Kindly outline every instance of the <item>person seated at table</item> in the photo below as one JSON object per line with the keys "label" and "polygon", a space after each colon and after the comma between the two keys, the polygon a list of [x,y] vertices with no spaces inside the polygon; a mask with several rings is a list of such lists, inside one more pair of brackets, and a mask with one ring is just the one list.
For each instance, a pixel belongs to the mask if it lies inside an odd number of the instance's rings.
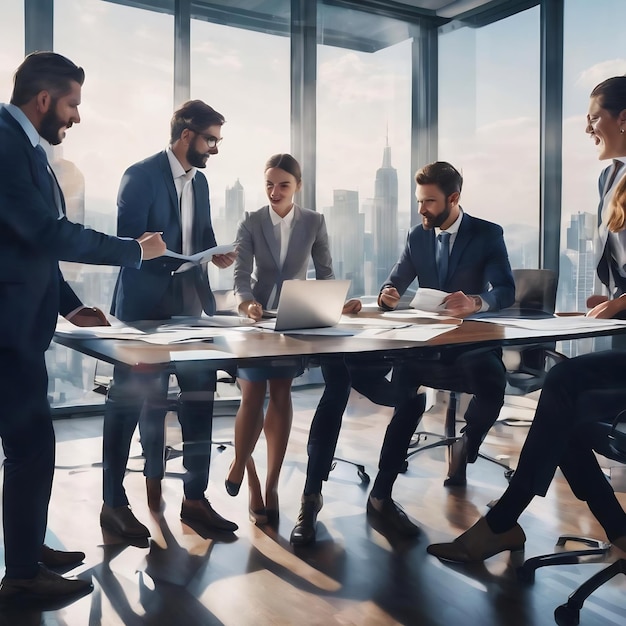
{"label": "person seated at table", "polygon": [[428,545],[427,552],[441,559],[458,562],[482,561],[500,552],[522,550],[527,537],[517,520],[536,495],[545,496],[558,466],[577,498],[587,503],[591,512],[601,524],[610,542],[626,553],[626,515],[599,465],[593,450],[594,439],[590,434],[589,426],[599,422],[611,423],[614,417],[625,408],[626,393],[624,389],[626,366],[626,351],[609,351],[584,355],[559,363],[550,370],[544,384],[533,421],[521,451],[518,465],[505,492],[487,514],[452,542]]}
{"label": "person seated at table", "polygon": [[[600,241],[596,271],[600,280],[608,290],[609,296],[591,295],[586,302],[591,308],[587,316],[599,318],[626,318],[626,272],[624,268],[626,261],[626,175],[626,76],[617,76],[602,81],[591,91],[585,131],[595,143],[600,161],[612,159],[612,163],[601,172],[598,183],[600,199],[598,210],[598,233]],[[613,347],[625,348],[624,337],[616,334],[613,338]]]}
{"label": "person seated at table", "polygon": [[[217,154],[224,117],[203,101],[193,100],[184,104],[172,115],[169,148],[127,168],[122,179],[118,195],[118,236],[131,236],[147,224],[162,234],[169,250],[180,253],[191,254],[216,246],[211,220],[208,185],[205,175],[198,170],[205,168],[209,157]],[[123,484],[132,436],[139,420],[141,442],[146,460],[144,469],[149,508],[155,512],[161,509],[161,480],[164,474],[164,434],[169,378],[169,370],[136,372],[120,366],[114,369],[113,382],[106,399],[103,438],[103,503],[100,519],[101,526],[122,536],[136,538],[149,537],[149,529],[137,519],[131,510]],[[184,496],[181,508],[181,519],[224,531],[234,531],[238,526],[214,511],[205,494],[208,484],[211,447],[213,398],[216,382],[216,370],[190,361],[176,362],[175,373],[181,390],[177,410],[183,438]],[[114,291],[111,313],[123,321],[164,320],[177,316],[214,315],[215,300],[209,285],[206,266],[193,268],[184,272],[174,273],[170,258],[143,263],[139,269],[121,270]],[[212,262],[222,269],[234,263],[235,253],[213,256]]]}
{"label": "person seated at table", "polygon": [[[301,167],[291,154],[275,154],[267,162],[265,168],[265,187],[269,205],[250,213],[246,212],[238,228],[237,240],[238,252],[234,274],[234,287],[240,313],[254,320],[260,320],[265,308],[276,308],[283,280],[306,279],[308,264],[312,258],[317,280],[334,279],[326,225],[323,214],[294,205],[294,196],[302,186]],[[241,392],[241,403],[235,419],[234,458],[225,481],[226,490],[232,497],[237,495],[247,469],[250,519],[257,524],[276,523],[279,513],[278,484],[292,423],[291,387],[293,379],[304,371],[302,359],[297,357],[290,363],[259,367],[238,368],[237,379]],[[263,494],[255,468],[252,453],[262,430],[265,434],[267,449],[267,474]],[[357,312],[361,307],[359,300],[350,300],[344,306],[344,313]],[[269,401],[264,415],[264,401],[269,385]]]}
{"label": "person seated at table", "polygon": [[[459,203],[463,180],[459,172],[448,162],[434,162],[416,172],[416,194],[422,223],[410,231],[404,251],[382,287],[377,303],[384,310],[393,310],[403,294],[416,277],[420,287],[434,288],[449,292],[443,301],[445,308],[442,313],[461,318],[483,311],[496,311],[511,305],[514,300],[515,287],[501,226],[464,214]],[[419,385],[474,393],[465,417],[467,424],[453,454],[456,463],[451,467],[447,485],[465,484],[465,464],[476,460],[480,444],[498,415],[503,403],[506,378],[499,348],[476,350],[456,348],[443,351],[440,361],[415,359],[394,368],[394,413],[386,432],[379,459],[379,471],[367,502],[368,515],[389,529],[412,537],[421,531],[390,497],[396,476],[404,469],[408,447],[425,408],[423,397],[418,393]],[[302,545],[315,540],[317,514],[322,509],[321,481],[327,479],[348,394],[351,376],[359,376],[356,364],[341,372],[335,364],[334,376],[338,411],[328,401],[316,411],[309,439],[307,476],[300,512],[291,536],[291,543]],[[439,239],[449,239],[445,253]]]}

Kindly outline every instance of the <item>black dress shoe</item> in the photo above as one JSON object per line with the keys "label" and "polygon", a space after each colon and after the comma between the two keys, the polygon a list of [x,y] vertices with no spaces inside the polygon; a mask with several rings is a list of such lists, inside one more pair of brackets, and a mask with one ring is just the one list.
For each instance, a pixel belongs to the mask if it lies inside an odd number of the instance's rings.
{"label": "black dress shoe", "polygon": [[238,529],[238,525],[224,518],[214,510],[207,499],[205,498],[198,500],[185,499],[182,504],[180,516],[182,521],[189,521],[198,522],[206,526],[220,531],[233,532]]}
{"label": "black dress shoe", "polygon": [[323,499],[321,494],[302,495],[301,506],[295,527],[292,531],[290,538],[290,543],[294,545],[306,545],[312,543],[316,540],[316,524],[317,516],[323,505]]}
{"label": "black dress shoe", "polygon": [[100,526],[123,537],[134,538],[146,538],[150,536],[150,532],[146,526],[139,522],[128,506],[113,507],[103,504],[100,516]]}
{"label": "black dress shoe", "polygon": [[444,486],[466,486],[467,482],[466,475],[466,468],[468,460],[467,451],[467,438],[464,433],[459,440],[455,441],[449,448],[448,455],[448,475],[444,482]]}
{"label": "black dress shoe", "polygon": [[44,544],[42,547],[40,562],[48,568],[62,568],[77,565],[85,560],[85,553],[78,551],[61,551],[53,549]]}
{"label": "black dress shoe", "polygon": [[401,507],[390,498],[379,500],[381,505],[379,510],[372,501],[372,495],[367,500],[367,513],[371,518],[389,529],[406,536],[414,537],[421,534],[421,528],[413,523]]}
{"label": "black dress shoe", "polygon": [[94,590],[91,581],[65,578],[49,570],[44,566],[40,564],[38,574],[33,579],[16,579],[4,578],[0,583],[0,605],[29,605],[33,602],[37,604],[50,601],[73,600]]}

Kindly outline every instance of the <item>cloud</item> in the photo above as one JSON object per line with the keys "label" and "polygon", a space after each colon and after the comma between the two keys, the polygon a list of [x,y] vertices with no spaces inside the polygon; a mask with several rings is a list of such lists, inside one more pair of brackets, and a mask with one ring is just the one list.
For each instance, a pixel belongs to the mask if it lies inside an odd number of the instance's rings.
{"label": "cloud", "polygon": [[598,63],[585,70],[583,70],[576,81],[576,85],[587,88],[590,92],[597,84],[610,77],[626,74],[626,59],[622,58],[616,58]]}

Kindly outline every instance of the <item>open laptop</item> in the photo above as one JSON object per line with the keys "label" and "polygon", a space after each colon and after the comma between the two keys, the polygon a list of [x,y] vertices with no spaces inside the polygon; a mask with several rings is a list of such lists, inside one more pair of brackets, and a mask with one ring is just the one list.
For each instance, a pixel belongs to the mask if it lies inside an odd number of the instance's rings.
{"label": "open laptop", "polygon": [[275,324],[273,328],[277,331],[330,327],[334,326],[339,322],[350,285],[351,280],[285,280],[282,285],[276,316]]}

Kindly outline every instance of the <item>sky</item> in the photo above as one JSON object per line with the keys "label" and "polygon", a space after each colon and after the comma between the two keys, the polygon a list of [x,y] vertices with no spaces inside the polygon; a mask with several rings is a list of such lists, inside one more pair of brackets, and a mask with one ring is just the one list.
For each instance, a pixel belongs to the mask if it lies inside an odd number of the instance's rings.
{"label": "sky", "polygon": [[[538,7],[482,29],[460,29],[440,36],[440,157],[458,166],[466,177],[462,202],[468,212],[499,222],[537,227],[539,193],[539,11]],[[85,68],[87,77],[83,91],[82,124],[71,129],[62,147],[64,157],[73,160],[85,175],[89,211],[115,213],[115,195],[124,168],[166,146],[173,104],[173,17],[95,0],[55,0],[55,48]],[[388,137],[400,183],[399,210],[408,212],[413,183],[410,168],[410,44],[408,40],[372,54],[328,46],[318,46],[317,157],[318,211],[331,204],[333,188],[356,189],[362,202],[373,195],[374,178]],[[193,20],[191,97],[204,99],[227,117],[220,154],[210,159],[206,171],[211,187],[214,212],[224,205],[224,189],[239,178],[246,191],[246,209],[253,210],[264,204],[263,165],[271,154],[290,150],[289,39]],[[589,31],[589,0],[567,0],[565,20],[564,112],[563,133],[563,212],[595,211],[597,193],[595,181],[602,166],[584,130],[589,91],[601,79],[626,71],[620,21],[609,16],[622,14],[623,0],[594,0],[594,16],[606,15],[600,37]],[[0,28],[0,100],[9,100],[12,72],[22,58],[24,44],[22,2],[3,0]]]}

